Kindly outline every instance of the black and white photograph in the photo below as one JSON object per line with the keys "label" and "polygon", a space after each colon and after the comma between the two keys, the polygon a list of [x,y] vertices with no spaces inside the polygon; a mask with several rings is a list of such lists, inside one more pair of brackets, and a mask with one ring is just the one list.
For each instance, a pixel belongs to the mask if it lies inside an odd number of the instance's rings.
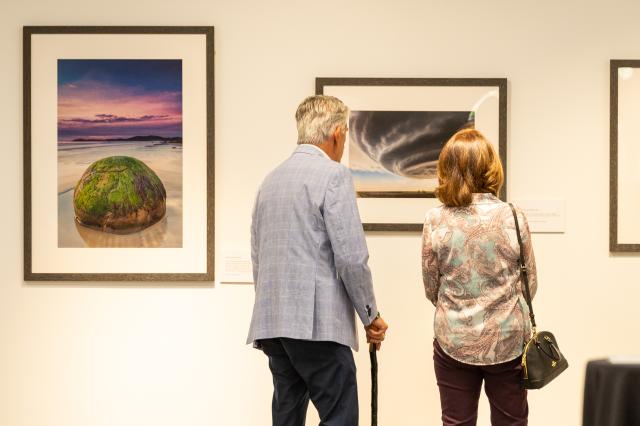
{"label": "black and white photograph", "polygon": [[[357,194],[357,201],[362,223],[366,231],[387,231],[420,232],[424,218],[424,210],[439,205],[435,192],[438,185],[437,164],[440,153],[448,140],[458,131],[469,128],[479,130],[498,152],[507,178],[507,79],[501,78],[316,78],[316,93],[338,97],[346,104],[350,112],[347,137],[341,163],[350,169]],[[506,183],[499,194],[501,199],[506,200]]]}
{"label": "black and white photograph", "polygon": [[352,172],[357,193],[361,196],[373,196],[377,194],[386,196],[409,197],[428,197],[433,195],[437,183],[436,166],[440,152],[449,138],[459,130],[474,127],[474,113],[470,111],[351,111],[349,122],[350,136],[349,141],[349,167]]}

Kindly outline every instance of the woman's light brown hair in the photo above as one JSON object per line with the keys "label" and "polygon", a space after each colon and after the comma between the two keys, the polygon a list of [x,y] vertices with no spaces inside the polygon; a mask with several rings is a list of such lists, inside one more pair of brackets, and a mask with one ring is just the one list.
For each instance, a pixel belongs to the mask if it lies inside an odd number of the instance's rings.
{"label": "woman's light brown hair", "polygon": [[440,154],[437,169],[439,184],[435,191],[437,198],[447,206],[468,206],[472,201],[472,193],[491,193],[497,196],[504,182],[504,175],[501,161],[494,148],[479,131],[472,129],[465,129],[454,134],[444,147]]}

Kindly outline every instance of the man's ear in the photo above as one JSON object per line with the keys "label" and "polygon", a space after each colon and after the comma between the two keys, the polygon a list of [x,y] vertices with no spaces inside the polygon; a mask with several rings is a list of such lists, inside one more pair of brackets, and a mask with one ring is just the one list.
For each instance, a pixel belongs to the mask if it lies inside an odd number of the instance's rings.
{"label": "man's ear", "polygon": [[333,133],[333,142],[336,146],[337,145],[340,134],[341,128],[340,126],[336,126]]}

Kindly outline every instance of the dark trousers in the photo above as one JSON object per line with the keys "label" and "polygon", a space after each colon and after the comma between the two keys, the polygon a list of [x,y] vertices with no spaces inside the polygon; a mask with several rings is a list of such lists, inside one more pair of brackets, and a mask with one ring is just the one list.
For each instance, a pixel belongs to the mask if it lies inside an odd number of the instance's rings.
{"label": "dark trousers", "polygon": [[476,426],[479,399],[483,380],[490,405],[491,417],[491,425],[496,426],[527,426],[528,413],[527,392],[521,386],[521,358],[500,364],[487,366],[478,366],[461,363],[447,355],[434,339],[434,358],[435,372],[440,394],[443,426]]}
{"label": "dark trousers", "polygon": [[259,340],[259,345],[269,359],[269,366],[273,377],[274,389],[272,404],[272,420],[274,426],[304,426],[309,398],[318,411],[321,421],[319,426],[358,426],[358,401],[356,379],[356,368],[352,352],[349,347],[332,342],[320,342],[281,338]]}

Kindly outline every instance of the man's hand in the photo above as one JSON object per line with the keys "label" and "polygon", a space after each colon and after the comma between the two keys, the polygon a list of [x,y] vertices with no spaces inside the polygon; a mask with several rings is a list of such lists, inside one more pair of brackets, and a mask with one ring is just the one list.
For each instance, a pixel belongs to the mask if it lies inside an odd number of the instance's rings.
{"label": "man's hand", "polygon": [[371,324],[365,327],[366,334],[368,343],[373,343],[376,347],[377,350],[380,350],[381,344],[384,340],[386,331],[388,327],[387,323],[380,317],[378,317],[373,320]]}

